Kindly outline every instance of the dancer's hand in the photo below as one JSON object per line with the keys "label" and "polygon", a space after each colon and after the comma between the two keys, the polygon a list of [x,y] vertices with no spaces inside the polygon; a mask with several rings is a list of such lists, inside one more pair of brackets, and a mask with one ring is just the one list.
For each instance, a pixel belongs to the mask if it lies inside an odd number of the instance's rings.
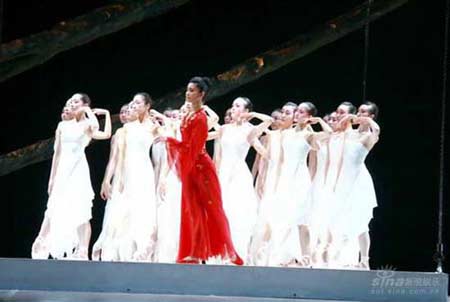
{"label": "dancer's hand", "polygon": [[166,182],[162,180],[159,183],[158,189],[158,193],[159,195],[161,200],[165,200],[166,194]]}
{"label": "dancer's hand", "polygon": [[104,182],[103,184],[102,182],[101,190],[100,194],[102,199],[106,201],[107,200],[111,198],[111,184],[108,182]]}
{"label": "dancer's hand", "polygon": [[357,118],[357,116],[353,114],[348,114],[344,116],[343,116],[339,122],[339,124],[338,124],[341,129],[343,126],[344,128],[345,124],[349,123],[349,122],[353,124],[353,120]]}

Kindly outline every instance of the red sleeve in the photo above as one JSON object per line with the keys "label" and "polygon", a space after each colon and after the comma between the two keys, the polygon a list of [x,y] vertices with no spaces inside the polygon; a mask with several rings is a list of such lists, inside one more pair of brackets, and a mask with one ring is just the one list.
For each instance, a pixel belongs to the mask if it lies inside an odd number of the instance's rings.
{"label": "red sleeve", "polygon": [[203,151],[207,136],[208,129],[206,116],[203,112],[199,112],[194,117],[183,134],[182,141],[179,141],[173,138],[167,138],[168,161],[170,166],[175,165],[177,172],[180,177],[188,175],[194,165],[198,155]]}

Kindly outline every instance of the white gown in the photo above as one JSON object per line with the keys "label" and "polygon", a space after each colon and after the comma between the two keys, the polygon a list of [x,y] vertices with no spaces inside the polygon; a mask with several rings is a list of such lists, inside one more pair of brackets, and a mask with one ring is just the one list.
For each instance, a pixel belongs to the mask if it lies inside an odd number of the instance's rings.
{"label": "white gown", "polygon": [[[118,233],[117,227],[120,223],[122,213],[121,212],[124,206],[123,203],[126,203],[118,189],[119,185],[116,177],[114,176],[111,187],[111,196],[106,203],[102,226],[102,230],[98,238],[93,247],[92,254],[92,260],[113,261],[119,261],[120,257],[119,253],[120,241],[116,238]],[[116,172],[118,171],[118,167],[116,165]]]}
{"label": "white gown", "polygon": [[50,225],[48,234],[44,241],[48,251],[44,257],[40,256],[32,255],[33,258],[47,258],[48,254],[55,258],[70,257],[79,243],[79,238],[77,232],[78,227],[87,222],[92,218],[91,214],[92,202],[94,195],[90,179],[90,173],[84,150],[91,139],[86,133],[89,121],[85,120],[78,122],[74,119],[73,120],[60,122],[58,126],[60,133],[60,140],[61,152],[54,179],[53,189],[49,197],[45,214],[50,221]]}
{"label": "white gown", "polygon": [[327,223],[324,223],[324,217],[328,216],[328,206],[329,206],[323,196],[326,179],[327,168],[328,152],[328,142],[321,141],[316,143],[319,147],[319,149],[316,153],[317,155],[317,159],[316,172],[312,184],[312,189],[311,196],[312,200],[311,219],[311,226],[310,230],[311,232],[311,236],[313,239],[312,244],[313,249],[315,244],[315,239],[325,240],[326,234],[327,236],[328,227]]}
{"label": "white gown", "polygon": [[311,148],[305,138],[304,133],[300,132],[295,129],[290,129],[282,131],[282,159],[280,175],[275,196],[272,202],[271,215],[269,222],[272,233],[269,248],[269,265],[278,265],[288,263],[294,259],[299,259],[301,252],[299,242],[299,238],[298,225],[309,225],[311,206],[311,179],[307,164],[307,157]]}
{"label": "white gown", "polygon": [[281,157],[281,130],[274,130],[267,133],[267,140],[266,149],[269,155],[266,164],[266,169],[264,179],[258,181],[262,181],[264,186],[258,207],[258,211],[257,222],[253,236],[250,251],[252,260],[252,264],[260,266],[266,266],[268,259],[268,237],[270,233],[270,229],[269,220],[272,214],[272,209],[276,203],[275,196],[277,182]]}
{"label": "white gown", "polygon": [[219,171],[219,179],[222,191],[223,207],[229,222],[232,240],[237,252],[246,263],[248,263],[248,254],[250,241],[255,226],[257,214],[257,198],[253,183],[253,177],[245,160],[250,147],[248,137],[254,126],[248,123],[238,126],[230,124],[223,126],[220,142],[221,146],[221,157]]}
{"label": "white gown", "polygon": [[373,208],[377,205],[376,196],[372,179],[364,163],[366,157],[369,152],[367,148],[359,141],[353,139],[346,139],[343,156],[342,169],[336,185],[335,198],[337,203],[336,214],[331,222],[332,224],[333,232],[344,238],[352,239],[363,233],[368,231],[368,224],[372,216]]}
{"label": "white gown", "polygon": [[[169,170],[167,177],[165,180],[166,186],[166,192],[164,198],[160,196],[157,197],[158,203],[157,207],[158,231],[155,261],[166,263],[175,263],[177,258],[179,242],[180,230],[181,202],[181,184],[174,167]],[[162,161],[162,165],[167,165],[167,153],[164,145]],[[181,134],[178,128],[175,137],[181,141]],[[165,175],[160,175],[161,179]]]}
{"label": "white gown", "polygon": [[125,139],[125,144],[123,184],[123,193],[118,195],[116,211],[117,215],[114,215],[113,229],[114,239],[113,245],[115,250],[110,253],[120,261],[152,261],[155,246],[156,234],[156,200],[153,167],[150,158],[150,148],[154,138],[145,124],[141,124],[138,120],[124,125]]}

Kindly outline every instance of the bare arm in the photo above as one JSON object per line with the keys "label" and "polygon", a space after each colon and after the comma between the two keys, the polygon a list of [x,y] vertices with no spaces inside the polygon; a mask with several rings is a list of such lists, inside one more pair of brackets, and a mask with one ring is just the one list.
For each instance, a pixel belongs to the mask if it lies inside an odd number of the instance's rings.
{"label": "bare arm", "polygon": [[361,143],[369,150],[371,150],[376,143],[377,143],[379,139],[380,129],[379,125],[372,119],[368,117],[359,117],[354,120],[354,123],[363,124],[369,125],[368,126],[370,131],[365,132],[362,137],[361,139]]}
{"label": "bare arm", "polygon": [[94,114],[105,115],[105,121],[104,130],[102,131],[98,129],[96,130],[92,133],[92,137],[93,139],[102,140],[109,139],[111,136],[111,132],[112,128],[111,123],[111,119],[109,111],[104,109],[93,109],[92,111]]}
{"label": "bare arm", "polygon": [[253,128],[253,129],[250,133],[248,138],[249,142],[253,145],[253,141],[261,136],[262,133],[268,129],[271,124],[272,124],[273,120],[270,116],[263,114],[254,112],[250,112],[252,113],[249,113],[250,119],[256,118],[261,120],[262,122]]}
{"label": "bare arm", "polygon": [[332,129],[322,118],[318,117],[313,117],[308,119],[309,124],[320,124],[321,127],[323,131],[317,132],[313,132],[314,136],[315,139],[321,141],[322,141],[329,138],[329,137],[332,133],[333,130]]}
{"label": "bare arm", "polygon": [[116,135],[113,136],[111,140],[109,161],[107,165],[101,187],[101,192],[100,194],[103,200],[108,200],[111,196],[111,181],[114,174],[115,168],[116,170],[118,155],[118,145],[116,141],[116,136],[120,134],[121,129],[116,130]]}
{"label": "bare arm", "polygon": [[216,130],[218,130],[220,126],[219,123],[219,117],[209,106],[205,105],[203,105],[203,109],[204,109],[208,116],[208,130],[212,128],[213,128]]}

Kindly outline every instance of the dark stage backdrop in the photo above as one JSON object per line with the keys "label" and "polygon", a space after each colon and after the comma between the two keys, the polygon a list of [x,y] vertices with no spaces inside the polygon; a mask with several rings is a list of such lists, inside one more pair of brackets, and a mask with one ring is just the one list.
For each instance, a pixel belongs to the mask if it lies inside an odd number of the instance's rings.
{"label": "dark stage backdrop", "polygon": [[[254,55],[277,45],[351,8],[362,0],[330,1],[326,0],[302,1],[295,0],[232,1],[194,1],[165,15],[139,24],[59,55],[50,61],[0,84],[2,108],[1,154],[53,135],[65,100],[75,92],[82,91],[90,95],[96,107],[106,108],[114,113],[138,91],[147,91],[155,98],[184,85],[194,75],[214,75]],[[367,98],[379,104],[381,111],[379,122],[382,128],[380,140],[366,160],[374,180],[379,201],[369,228],[372,241],[371,262],[374,268],[389,265],[399,270],[433,271],[435,267],[432,257],[435,249],[437,224],[441,66],[444,0],[428,1],[410,0],[408,4],[372,24]],[[247,96],[253,100],[256,110],[268,113],[288,101],[310,100],[316,104],[321,115],[332,111],[341,101],[350,100],[357,104],[361,103],[361,81],[363,65],[363,33],[362,29],[277,71],[209,103],[221,116],[236,96]],[[29,257],[31,244],[37,234],[46,206],[50,160],[1,177],[0,257]],[[49,0],[43,1],[5,0],[4,40],[9,40],[43,30],[57,22],[84,13],[109,1],[65,1]],[[109,152],[109,142],[98,142],[86,149],[94,188],[97,194],[93,210],[93,243],[99,234],[105,203],[97,197]]]}

